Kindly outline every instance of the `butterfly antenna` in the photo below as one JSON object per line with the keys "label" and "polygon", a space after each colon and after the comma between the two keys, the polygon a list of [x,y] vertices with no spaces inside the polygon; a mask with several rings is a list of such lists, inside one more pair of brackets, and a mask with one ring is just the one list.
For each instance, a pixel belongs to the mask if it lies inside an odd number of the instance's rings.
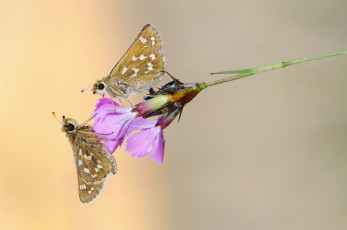
{"label": "butterfly antenna", "polygon": [[93,87],[94,86],[88,86],[90,87],[86,87],[86,88],[81,90],[82,94],[86,89]]}
{"label": "butterfly antenna", "polygon": [[55,114],[55,112],[52,112],[53,115],[58,122],[61,123],[57,118]]}

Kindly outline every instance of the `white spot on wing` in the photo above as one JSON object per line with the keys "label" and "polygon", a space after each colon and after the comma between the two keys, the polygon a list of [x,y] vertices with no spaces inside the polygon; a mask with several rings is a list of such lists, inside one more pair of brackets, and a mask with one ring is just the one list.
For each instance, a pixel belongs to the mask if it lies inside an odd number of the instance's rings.
{"label": "white spot on wing", "polygon": [[90,174],[90,172],[88,168],[84,168],[84,172],[88,174]]}
{"label": "white spot on wing", "polygon": [[155,60],[156,58],[155,54],[150,54],[152,55],[148,55],[150,56],[152,60]]}
{"label": "white spot on wing", "polygon": [[143,60],[148,57],[146,56],[145,56],[142,54],[139,58],[141,60]]}
{"label": "white spot on wing", "polygon": [[82,160],[78,160],[78,165],[81,166],[82,164]]}
{"label": "white spot on wing", "polygon": [[90,191],[88,191],[89,196],[92,192]]}
{"label": "white spot on wing", "polygon": [[155,43],[155,37],[153,37],[155,36],[151,37],[152,43],[152,47]]}
{"label": "white spot on wing", "polygon": [[152,63],[147,63],[147,66],[153,66]]}
{"label": "white spot on wing", "polygon": [[147,41],[147,39],[142,37],[140,37],[140,41],[143,43],[146,43]]}
{"label": "white spot on wing", "polygon": [[[135,72],[134,73],[131,77],[133,77],[137,76],[137,74],[139,70],[140,69],[134,68],[131,69]],[[99,163],[100,163],[100,162],[99,161]]]}
{"label": "white spot on wing", "polygon": [[135,61],[139,58],[134,55],[132,58],[132,61]]}
{"label": "white spot on wing", "polygon": [[122,76],[128,69],[127,67],[124,67],[122,72]]}
{"label": "white spot on wing", "polygon": [[79,150],[79,155],[82,155],[82,149]]}
{"label": "white spot on wing", "polygon": [[97,174],[92,174],[91,176],[92,178],[96,178],[97,176]]}
{"label": "white spot on wing", "polygon": [[98,172],[99,170],[99,168],[95,168],[95,171]]}
{"label": "white spot on wing", "polygon": [[84,184],[82,185],[80,185],[80,189],[86,189],[86,185]]}
{"label": "white spot on wing", "polygon": [[154,70],[152,66],[151,66],[146,69],[150,70]]}
{"label": "white spot on wing", "polygon": [[100,165],[97,165],[97,167],[101,169],[102,168],[104,168]]}

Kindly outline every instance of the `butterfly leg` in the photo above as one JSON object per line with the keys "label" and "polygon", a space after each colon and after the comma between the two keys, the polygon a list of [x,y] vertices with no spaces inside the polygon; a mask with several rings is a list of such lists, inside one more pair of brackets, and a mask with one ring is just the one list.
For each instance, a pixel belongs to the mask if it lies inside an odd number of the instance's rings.
{"label": "butterfly leg", "polygon": [[85,125],[86,124],[96,116],[96,112],[94,115],[95,116],[90,117],[90,118],[83,122],[82,123],[81,125]]}
{"label": "butterfly leg", "polygon": [[179,82],[179,80],[174,77],[169,73],[165,70],[165,73],[169,75],[174,81]]}
{"label": "butterfly leg", "polygon": [[98,135],[110,135],[114,133],[114,132],[106,134],[102,133],[91,132],[79,131],[78,131],[78,133],[80,133],[88,135],[95,135],[93,136]]}
{"label": "butterfly leg", "polygon": [[[121,99],[119,99],[119,101],[123,108],[124,106],[125,108],[124,104],[123,104]],[[113,104],[114,108],[114,112],[116,112],[115,107]]]}
{"label": "butterfly leg", "polygon": [[123,139],[125,138],[115,139],[110,139],[102,138],[98,138],[99,140],[108,141],[119,141]]}
{"label": "butterfly leg", "polygon": [[133,104],[127,99],[125,98],[126,101],[130,104],[132,108],[134,108]]}

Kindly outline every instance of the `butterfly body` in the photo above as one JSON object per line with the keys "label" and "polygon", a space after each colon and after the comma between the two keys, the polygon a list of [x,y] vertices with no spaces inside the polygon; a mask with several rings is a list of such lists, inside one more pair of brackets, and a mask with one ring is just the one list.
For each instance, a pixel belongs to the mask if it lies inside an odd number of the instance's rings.
{"label": "butterfly body", "polygon": [[112,98],[126,98],[134,94],[140,93],[150,89],[154,86],[164,77],[165,69],[165,58],[162,49],[162,43],[158,32],[151,24],[147,24],[143,29],[125,54],[108,75],[95,83],[92,90],[94,94],[105,95]]}
{"label": "butterfly body", "polygon": [[71,145],[76,166],[78,179],[78,190],[80,199],[83,203],[87,203],[95,199],[101,192],[109,176],[117,173],[117,166],[114,158],[108,151],[97,137],[92,127],[83,123],[79,124],[75,119],[67,118],[63,117],[62,124],[62,131],[65,132],[68,139]]}

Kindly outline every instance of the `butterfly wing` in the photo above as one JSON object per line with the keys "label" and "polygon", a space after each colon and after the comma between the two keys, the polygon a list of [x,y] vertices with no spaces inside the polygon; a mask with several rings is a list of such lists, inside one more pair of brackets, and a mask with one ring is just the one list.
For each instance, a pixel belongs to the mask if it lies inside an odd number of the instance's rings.
{"label": "butterfly wing", "polygon": [[98,181],[96,181],[93,183],[88,184],[87,182],[83,180],[79,174],[78,175],[78,191],[80,200],[84,203],[88,203],[96,198],[101,192],[109,176],[105,177]]}
{"label": "butterfly wing", "polygon": [[[119,91],[119,87],[123,86],[128,88],[129,94],[138,92],[142,92],[152,87],[160,81],[164,74],[165,60],[162,49],[162,44],[159,33],[157,31],[151,24],[147,24],[142,30],[126,53],[112,70],[109,76],[109,89]],[[112,89],[112,87],[118,87],[117,89]],[[127,97],[127,93],[124,93]]]}
{"label": "butterfly wing", "polygon": [[[117,168],[115,160],[113,157],[96,137],[95,133],[89,132],[89,134],[80,134],[76,135],[75,140],[72,142],[76,167],[78,176],[78,188],[80,200],[85,203],[89,202],[96,198],[100,193],[108,177],[112,174],[117,174]],[[83,127],[82,129],[87,133],[88,128]]]}
{"label": "butterfly wing", "polygon": [[118,72],[116,70],[119,63],[121,63],[124,58],[135,50],[142,47],[149,46],[155,47],[155,48],[161,52],[162,52],[162,42],[159,33],[156,28],[152,25],[150,24],[146,24],[141,31],[137,37],[127,51],[120,60],[111,71],[110,73],[113,77],[115,72]]}
{"label": "butterfly wing", "polygon": [[75,161],[77,172],[87,183],[91,183],[95,181],[101,180],[101,179],[106,177],[110,173],[116,174],[116,164],[114,159],[105,148],[100,144],[94,145],[85,144],[76,150],[75,155]]}
{"label": "butterfly wing", "polygon": [[164,57],[162,53],[157,48],[148,46],[146,47],[142,47],[135,50],[129,55],[125,56],[123,60],[119,63],[115,77],[112,82],[109,86],[109,90],[118,90],[120,86],[125,88],[122,93],[125,95],[130,95],[133,91],[133,93],[140,92],[147,90],[155,85],[163,78],[164,74]]}
{"label": "butterfly wing", "polygon": [[143,27],[143,28],[133,43],[130,48],[130,50],[135,49],[146,46],[151,46],[156,48],[161,51],[162,51],[162,42],[159,34],[157,30],[153,25],[149,24],[148,24]]}

